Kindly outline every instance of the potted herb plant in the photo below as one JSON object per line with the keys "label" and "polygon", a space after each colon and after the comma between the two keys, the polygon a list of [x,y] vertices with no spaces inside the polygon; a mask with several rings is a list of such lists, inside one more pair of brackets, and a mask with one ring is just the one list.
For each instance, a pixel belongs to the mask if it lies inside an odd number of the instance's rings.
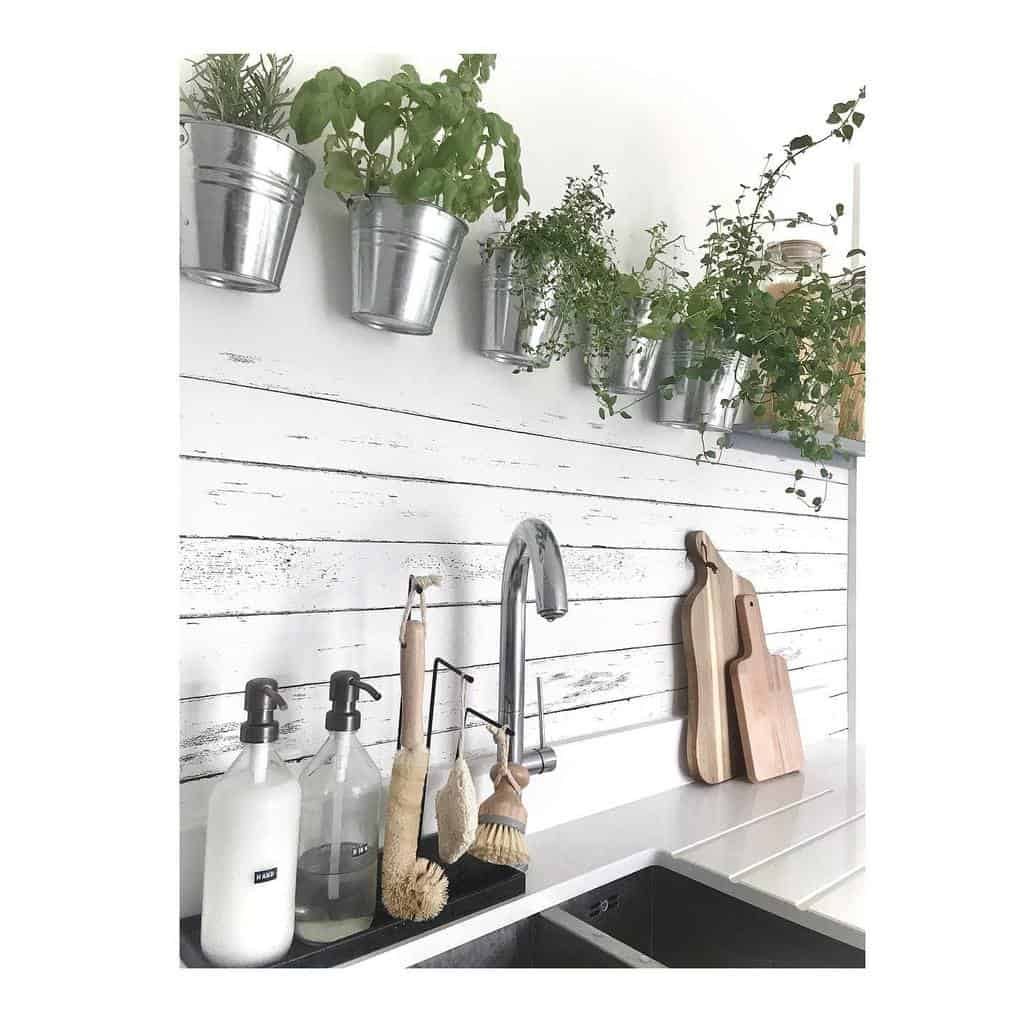
{"label": "potted herb plant", "polygon": [[[768,204],[778,184],[808,152],[830,141],[850,142],[865,116],[858,108],[866,93],[862,88],[856,98],[834,104],[826,119],[827,128],[818,138],[801,134],[787,144],[781,157],[769,156],[755,186],[742,185],[729,215],[718,204],[710,208],[709,232],[702,246],[703,279],[695,283],[683,280],[680,303],[664,302],[640,335],[661,338],[672,321],[677,322],[670,350],[663,355],[665,371],[659,382],[662,423],[699,428],[723,430],[713,449],[703,444],[699,459],[716,460],[731,444],[730,433],[737,408],[746,401],[758,419],[771,414],[772,431],[787,431],[790,441],[803,457],[817,464],[827,486],[831,474],[824,465],[842,445],[839,435],[822,437],[822,426],[839,419],[844,401],[862,392],[864,369],[863,325],[865,314],[864,271],[847,268],[829,275],[816,259],[795,260],[785,289],[771,288],[774,250],[768,234],[778,227],[795,228],[808,223],[831,229],[835,235],[845,208],[837,203],[827,220],[815,221],[805,211],[778,217]],[[787,491],[818,511],[825,497],[806,498],[802,469]],[[610,415],[630,415],[610,396],[603,409]],[[847,258],[864,255],[862,249],[848,251]]]}
{"label": "potted herb plant", "polygon": [[614,410],[617,396],[645,396],[650,393],[662,341],[673,329],[682,309],[686,272],[676,267],[672,251],[682,236],[669,238],[667,223],[661,222],[646,230],[649,237],[648,253],[642,265],[627,272],[617,270],[613,236],[608,236],[604,271],[587,277],[576,303],[581,345],[593,388],[600,401],[599,415]]}
{"label": "potted herb plant", "polygon": [[[392,78],[363,85],[337,67],[324,69],[300,87],[291,108],[290,122],[300,143],[310,142],[324,135],[325,186],[347,202],[351,212],[353,318],[372,327],[399,333],[429,335],[432,330],[468,226],[490,208],[514,218],[521,199],[530,200],[522,181],[519,138],[509,123],[481,106],[481,90],[496,62],[493,54],[464,54],[457,70],[445,69],[439,81],[424,83],[413,66],[406,64]],[[503,169],[494,172],[490,166],[500,152]]]}
{"label": "potted herb plant", "polygon": [[210,54],[192,63],[194,72],[180,98],[185,110],[180,119],[181,193],[180,269],[183,276],[207,285],[254,292],[278,292],[314,165],[312,160],[280,137],[287,125],[288,89],[284,84],[292,63],[291,56],[262,55],[250,62],[248,54]]}
{"label": "potted herb plant", "polygon": [[562,203],[546,213],[532,212],[482,242],[484,318],[480,352],[486,357],[529,370],[548,366],[551,360],[561,358],[573,347],[577,300],[584,282],[593,276],[603,276],[606,263],[604,235],[606,221],[614,212],[604,198],[604,173],[597,164],[587,178],[569,177]]}

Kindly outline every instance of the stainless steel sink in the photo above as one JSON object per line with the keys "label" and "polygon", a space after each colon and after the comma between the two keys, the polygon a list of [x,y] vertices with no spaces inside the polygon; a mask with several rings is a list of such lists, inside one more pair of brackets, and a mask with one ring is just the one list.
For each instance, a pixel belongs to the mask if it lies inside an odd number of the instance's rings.
{"label": "stainless steel sink", "polygon": [[506,927],[416,965],[420,967],[555,967],[864,967],[864,952],[788,921],[656,865],[624,877],[577,897],[559,907]]}

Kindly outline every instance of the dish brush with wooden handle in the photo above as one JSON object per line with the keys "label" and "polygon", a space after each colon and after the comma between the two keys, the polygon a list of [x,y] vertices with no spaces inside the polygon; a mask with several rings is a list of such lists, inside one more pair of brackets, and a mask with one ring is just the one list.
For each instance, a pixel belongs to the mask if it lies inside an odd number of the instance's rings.
{"label": "dish brush with wooden handle", "polygon": [[420,814],[430,755],[423,741],[422,706],[424,669],[425,625],[407,618],[403,622],[401,636],[401,674],[402,708],[400,728],[400,747],[394,759],[389,789],[382,868],[382,899],[386,910],[395,918],[416,921],[430,920],[438,915],[447,903],[448,879],[441,866],[417,855],[420,825]]}
{"label": "dish brush with wooden handle", "polygon": [[529,782],[529,771],[520,765],[509,764],[507,758],[507,729],[495,730],[488,726],[498,746],[498,761],[491,769],[490,776],[495,788],[495,792],[481,804],[475,841],[469,850],[470,854],[489,863],[525,869],[529,863],[529,855],[525,835],[528,814],[521,798],[521,791]]}

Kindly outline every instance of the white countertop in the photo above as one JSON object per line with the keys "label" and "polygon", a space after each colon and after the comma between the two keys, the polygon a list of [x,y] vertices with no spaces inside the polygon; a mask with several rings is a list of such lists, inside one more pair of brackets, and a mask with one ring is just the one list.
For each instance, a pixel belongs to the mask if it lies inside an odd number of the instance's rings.
{"label": "white countertop", "polygon": [[524,895],[344,965],[348,967],[403,967],[416,963],[563,902],[596,887],[656,863],[789,920],[855,946],[864,948],[864,773],[862,752],[853,750],[842,736],[810,746],[804,771],[755,785],[738,778],[715,786],[693,783],[527,836],[532,858]]}

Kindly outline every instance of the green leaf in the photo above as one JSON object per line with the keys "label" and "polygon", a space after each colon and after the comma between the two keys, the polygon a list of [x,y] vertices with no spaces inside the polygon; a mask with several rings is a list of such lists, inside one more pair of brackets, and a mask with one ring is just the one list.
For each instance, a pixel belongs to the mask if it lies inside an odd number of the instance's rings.
{"label": "green leaf", "polygon": [[848,140],[852,138],[854,131],[853,126],[849,124],[846,124],[842,126],[841,132],[844,139]]}
{"label": "green leaf", "polygon": [[456,87],[450,87],[444,90],[439,103],[438,108],[443,124],[449,127],[453,127],[458,124],[463,115],[464,103],[461,91]]}
{"label": "green leaf", "polygon": [[429,166],[441,169],[446,169],[455,165],[457,158],[457,151],[454,136],[450,135],[443,140],[430,160],[424,162],[424,166]]}
{"label": "green leaf", "polygon": [[845,208],[843,203],[837,203],[835,208],[836,212],[836,216],[842,216],[844,212]]}
{"label": "green leaf", "polygon": [[425,106],[419,108],[412,114],[408,124],[408,137],[416,147],[423,146],[423,143],[433,138],[441,127],[441,120],[438,112],[434,109]]}
{"label": "green leaf", "polygon": [[361,88],[356,98],[356,107],[359,118],[365,123],[374,110],[388,103],[397,89],[399,96],[399,103],[402,92],[402,88],[394,83],[384,80],[377,80],[367,84]]}
{"label": "green leaf", "polygon": [[632,418],[631,414],[626,411],[621,411],[619,415],[623,418],[626,419],[630,419]]}
{"label": "green leaf", "polygon": [[336,133],[340,136],[347,134],[355,123],[356,117],[355,102],[351,95],[345,94],[339,95],[336,89],[336,100],[334,112],[331,117],[331,121]]}
{"label": "green leaf", "polygon": [[408,168],[395,175],[392,182],[392,189],[395,196],[403,203],[413,203],[416,199],[416,187],[417,173],[415,168]]}
{"label": "green leaf", "polygon": [[825,123],[833,124],[837,124],[842,120],[839,114],[834,111],[829,115]]}
{"label": "green leaf", "polygon": [[345,151],[336,151],[327,155],[325,162],[326,168],[324,183],[325,187],[340,194],[350,194],[360,191],[364,186],[364,180],[352,157]]}
{"label": "green leaf", "polygon": [[410,79],[414,82],[420,82],[420,77],[415,67],[409,64],[403,64],[399,67],[405,74]]}
{"label": "green leaf", "polygon": [[431,199],[443,190],[446,180],[446,176],[441,170],[434,168],[426,168],[417,175],[415,187],[415,194],[418,199]]}
{"label": "green leaf", "polygon": [[364,124],[364,138],[368,152],[375,153],[383,141],[391,135],[400,123],[400,117],[397,111],[388,105],[377,108],[370,113]]}
{"label": "green leaf", "polygon": [[293,100],[289,114],[289,122],[296,135],[298,144],[304,144],[319,138],[327,124],[337,113],[339,92],[337,87],[341,86],[343,95],[345,77],[338,69],[323,69],[301,85]]}
{"label": "green leaf", "polygon": [[427,86],[417,82],[404,82],[403,87],[407,95],[417,103],[429,109],[435,108],[438,103],[438,99],[434,92]]}
{"label": "green leaf", "polygon": [[814,142],[811,136],[807,134],[795,137],[789,142],[788,147],[791,151],[798,151],[808,147]]}
{"label": "green leaf", "polygon": [[462,164],[469,164],[474,160],[482,140],[483,130],[483,124],[479,117],[471,112],[458,127],[454,133],[455,147]]}
{"label": "green leaf", "polygon": [[860,127],[865,119],[865,115],[859,111],[855,111],[852,115],[851,119],[854,125]]}

